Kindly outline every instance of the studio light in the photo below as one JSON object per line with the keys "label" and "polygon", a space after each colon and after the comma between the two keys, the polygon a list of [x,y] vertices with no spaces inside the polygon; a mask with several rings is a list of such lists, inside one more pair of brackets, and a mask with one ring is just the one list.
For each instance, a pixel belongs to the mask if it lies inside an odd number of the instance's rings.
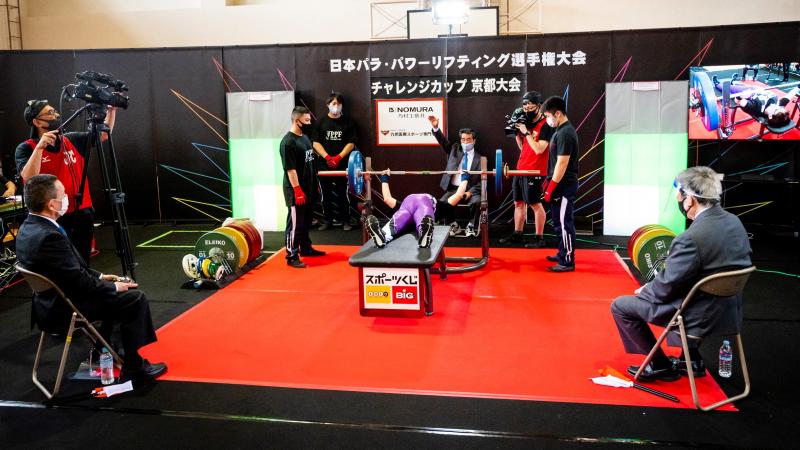
{"label": "studio light", "polygon": [[450,25],[467,23],[468,18],[469,7],[466,0],[435,0],[432,2],[433,16],[433,24],[439,24]]}

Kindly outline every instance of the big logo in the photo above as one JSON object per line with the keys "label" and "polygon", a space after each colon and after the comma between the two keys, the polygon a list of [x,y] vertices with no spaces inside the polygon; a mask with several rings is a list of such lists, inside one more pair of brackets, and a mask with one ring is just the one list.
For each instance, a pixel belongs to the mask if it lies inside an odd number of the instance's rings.
{"label": "big logo", "polygon": [[412,287],[406,286],[392,286],[391,294],[392,296],[392,302],[395,304],[418,304],[418,291],[416,286]]}

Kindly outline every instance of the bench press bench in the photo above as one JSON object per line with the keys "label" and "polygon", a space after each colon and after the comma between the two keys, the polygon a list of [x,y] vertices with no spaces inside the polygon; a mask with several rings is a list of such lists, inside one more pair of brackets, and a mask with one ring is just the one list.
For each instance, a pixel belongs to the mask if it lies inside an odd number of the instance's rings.
{"label": "bench press bench", "polygon": [[433,314],[433,299],[431,281],[431,268],[438,263],[441,280],[446,278],[446,267],[444,247],[449,235],[449,226],[435,226],[430,248],[419,248],[416,233],[406,233],[391,241],[383,248],[377,248],[372,240],[366,241],[358,251],[349,258],[349,264],[359,269],[359,299],[360,315],[365,316],[398,317],[419,317]]}

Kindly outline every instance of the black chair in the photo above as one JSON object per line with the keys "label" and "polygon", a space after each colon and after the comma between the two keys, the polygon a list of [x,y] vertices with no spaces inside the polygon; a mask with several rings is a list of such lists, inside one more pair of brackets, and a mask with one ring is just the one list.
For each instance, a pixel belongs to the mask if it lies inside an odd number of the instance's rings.
{"label": "black chair", "polygon": [[46,338],[49,333],[49,330],[41,330],[32,372],[32,381],[45,395],[49,400],[57,395],[60,389],[64,373],[64,369],[75,329],[81,330],[93,343],[95,348],[106,347],[112,355],[116,364],[121,366],[122,360],[96,329],[90,321],[77,309],[73,303],[56,284],[46,277],[22,267],[20,264],[16,264],[16,268],[23,276],[28,284],[35,293],[43,293],[47,291],[52,291],[72,309],[71,319],[62,352],[54,387],[51,393],[39,380],[37,374]]}
{"label": "black chair", "polygon": [[674,328],[678,328],[681,339],[693,400],[696,408],[703,411],[710,411],[724,405],[747,397],[750,392],[750,380],[741,338],[741,330],[737,330],[736,340],[745,386],[742,393],[707,406],[700,406],[694,375],[688,344],[688,339],[698,339],[706,336],[692,336],[687,333],[683,319],[683,311],[690,307],[690,303],[697,292],[701,291],[720,298],[720,301],[732,301],[725,298],[732,297],[742,292],[750,275],[756,268],[752,266],[747,268],[717,273],[706,277],[700,280],[694,285],[653,347],[642,363],[634,378],[638,379],[646,366],[652,359],[664,340],[670,332],[675,332]]}

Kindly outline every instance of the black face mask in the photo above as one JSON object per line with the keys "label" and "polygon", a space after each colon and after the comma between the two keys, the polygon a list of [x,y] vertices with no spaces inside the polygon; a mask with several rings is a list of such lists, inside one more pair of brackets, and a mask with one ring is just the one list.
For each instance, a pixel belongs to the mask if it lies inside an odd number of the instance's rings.
{"label": "black face mask", "polygon": [[684,198],[683,200],[679,200],[678,203],[678,208],[682,215],[686,218],[688,218],[687,213],[688,215],[688,211],[684,208],[683,204]]}
{"label": "black face mask", "polygon": [[532,123],[536,118],[538,114],[538,110],[533,110],[535,111],[530,111],[526,112],[526,118],[528,122],[528,123]]}
{"label": "black face mask", "polygon": [[53,119],[45,121],[48,123],[48,130],[50,131],[55,130],[61,127],[62,123],[61,118],[56,118],[58,119]]}
{"label": "black face mask", "polygon": [[310,136],[313,130],[313,125],[311,124],[299,123],[299,127],[301,131],[304,135]]}

